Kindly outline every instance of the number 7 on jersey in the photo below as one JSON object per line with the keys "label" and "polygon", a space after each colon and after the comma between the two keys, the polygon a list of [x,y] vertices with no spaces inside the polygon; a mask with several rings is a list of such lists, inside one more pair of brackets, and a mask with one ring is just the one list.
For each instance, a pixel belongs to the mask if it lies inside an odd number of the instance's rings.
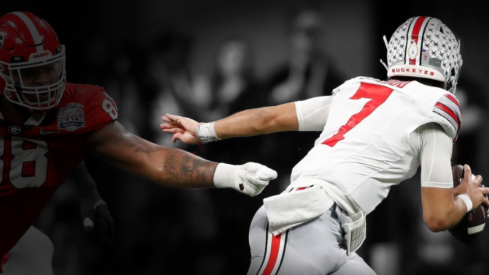
{"label": "number 7 on jersey", "polygon": [[378,85],[367,83],[361,83],[360,87],[356,92],[350,99],[355,100],[363,98],[371,99],[364,106],[361,111],[357,113],[350,117],[346,124],[342,125],[336,134],[335,134],[321,143],[331,147],[335,146],[337,143],[345,138],[344,135],[354,128],[358,124],[363,121],[366,117],[373,113],[380,105],[384,103],[391,94],[393,89],[386,87]]}

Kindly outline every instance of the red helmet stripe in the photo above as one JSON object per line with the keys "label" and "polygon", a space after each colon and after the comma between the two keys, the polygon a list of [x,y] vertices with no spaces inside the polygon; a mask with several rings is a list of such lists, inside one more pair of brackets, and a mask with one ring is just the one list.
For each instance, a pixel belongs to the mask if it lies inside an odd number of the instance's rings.
{"label": "red helmet stripe", "polygon": [[414,26],[411,36],[411,40],[415,41],[417,44],[418,40],[418,37],[421,27],[423,23],[426,18],[425,16],[421,16],[420,18],[419,16]]}
{"label": "red helmet stripe", "polygon": [[[414,42],[417,46],[418,42],[418,38],[423,35],[423,31],[421,31],[423,24],[426,20],[427,17],[425,16],[421,16],[417,18],[413,28],[410,36],[410,40],[408,40],[408,43],[413,44]],[[409,58],[409,64],[412,65],[416,65],[416,58]],[[422,48],[420,47],[418,47],[418,51]],[[418,52],[418,56],[419,55],[422,54]]]}
{"label": "red helmet stripe", "polygon": [[31,34],[31,37],[25,37],[27,44],[39,45],[35,47],[38,53],[43,52],[43,48],[42,43],[43,45],[43,40],[39,32],[39,31],[33,21],[25,14],[21,12],[15,12],[11,13],[13,14],[20,18],[25,25],[28,29],[30,34]]}

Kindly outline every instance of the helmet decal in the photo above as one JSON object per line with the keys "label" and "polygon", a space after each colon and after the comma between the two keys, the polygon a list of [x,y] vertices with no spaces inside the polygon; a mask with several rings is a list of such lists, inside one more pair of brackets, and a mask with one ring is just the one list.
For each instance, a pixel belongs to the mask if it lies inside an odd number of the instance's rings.
{"label": "helmet decal", "polygon": [[460,53],[460,46],[455,37],[448,27],[439,20],[431,17],[421,16],[408,19],[393,34],[387,46],[387,61],[388,77],[402,76],[426,78],[444,82],[450,92],[455,93],[456,84],[462,63],[462,59]]}
{"label": "helmet decal", "polygon": [[[32,20],[23,13],[21,12],[13,12],[12,14],[16,15],[16,16],[22,21],[17,24],[23,24],[27,27],[28,31],[29,32],[23,32],[21,35],[25,42],[29,45],[39,45],[41,46],[37,46],[38,53],[43,51],[42,44],[44,42],[39,32],[39,31]],[[37,19],[36,22],[39,26],[39,22]]]}
{"label": "helmet decal", "polygon": [[407,48],[407,58],[409,58],[409,65],[420,65],[420,57],[421,56],[420,52],[420,46],[422,42],[423,34],[427,25],[427,22],[432,18],[428,19],[424,17],[418,17],[415,21],[414,19],[409,32],[409,45]]}

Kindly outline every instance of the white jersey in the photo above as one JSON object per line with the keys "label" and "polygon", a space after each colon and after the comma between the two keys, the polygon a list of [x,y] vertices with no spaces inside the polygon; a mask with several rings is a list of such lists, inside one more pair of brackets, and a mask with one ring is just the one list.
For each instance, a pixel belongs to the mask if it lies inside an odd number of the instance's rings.
{"label": "white jersey", "polygon": [[445,90],[420,84],[415,81],[382,81],[370,78],[360,77],[349,80],[335,90],[326,123],[321,134],[308,154],[293,168],[291,177],[292,183],[301,177],[319,179],[333,184],[365,213],[369,213],[387,196],[391,186],[413,176],[420,165],[418,152],[413,150],[408,141],[409,134],[422,125],[432,122],[439,124],[454,141],[457,137],[461,121],[460,107],[456,98]]}

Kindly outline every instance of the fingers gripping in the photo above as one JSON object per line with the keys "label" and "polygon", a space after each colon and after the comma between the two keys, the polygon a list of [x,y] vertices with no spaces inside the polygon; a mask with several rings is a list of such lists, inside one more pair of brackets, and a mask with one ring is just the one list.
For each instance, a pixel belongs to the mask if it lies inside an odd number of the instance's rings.
{"label": "fingers gripping", "polygon": [[489,207],[489,202],[486,196],[489,192],[489,188],[485,188],[482,184],[482,176],[478,175],[477,176],[473,174],[470,166],[466,164],[464,167],[464,177],[460,185],[463,186],[463,193],[466,193],[470,198],[473,204],[473,208],[475,208],[482,204]]}

